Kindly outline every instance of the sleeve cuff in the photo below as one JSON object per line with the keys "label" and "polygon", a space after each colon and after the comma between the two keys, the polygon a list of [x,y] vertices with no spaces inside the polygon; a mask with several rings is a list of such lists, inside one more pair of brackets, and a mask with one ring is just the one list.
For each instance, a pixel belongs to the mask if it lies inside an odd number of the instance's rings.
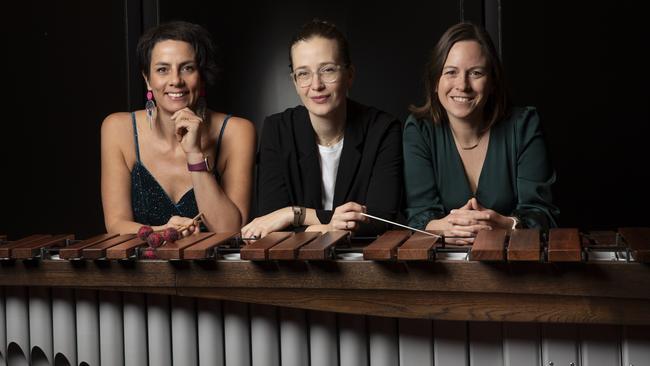
{"label": "sleeve cuff", "polygon": [[333,215],[333,211],[329,210],[316,209],[316,214],[321,224],[329,224],[331,220]]}

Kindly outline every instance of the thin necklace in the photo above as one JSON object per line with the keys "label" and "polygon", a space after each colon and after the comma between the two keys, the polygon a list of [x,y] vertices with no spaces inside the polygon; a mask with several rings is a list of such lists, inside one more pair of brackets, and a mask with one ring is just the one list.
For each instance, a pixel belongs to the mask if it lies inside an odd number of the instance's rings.
{"label": "thin necklace", "polygon": [[458,139],[455,134],[454,130],[450,127],[452,134],[459,147],[463,150],[472,150],[479,146],[479,145],[484,134],[485,133],[480,134],[477,141],[474,145],[468,146],[466,147],[461,145]]}
{"label": "thin necklace", "polygon": [[326,147],[330,147],[339,141],[340,141],[344,134],[343,130],[342,132],[339,133],[339,134],[329,141],[325,143],[319,144]]}

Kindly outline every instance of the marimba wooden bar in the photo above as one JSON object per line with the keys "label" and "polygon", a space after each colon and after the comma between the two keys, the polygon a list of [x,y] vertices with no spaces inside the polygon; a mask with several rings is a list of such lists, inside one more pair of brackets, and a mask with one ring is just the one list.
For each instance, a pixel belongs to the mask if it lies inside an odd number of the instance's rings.
{"label": "marimba wooden bar", "polygon": [[505,249],[504,244],[506,241],[506,230],[500,229],[496,229],[492,230],[485,230],[479,232],[474,241],[470,254],[470,260],[479,261],[503,261],[505,258]]}
{"label": "marimba wooden bar", "polygon": [[113,237],[101,242],[95,242],[89,243],[90,245],[86,246],[82,245],[81,249],[82,257],[88,259],[98,259],[105,258],[107,249],[114,247],[125,242],[127,242],[136,238],[135,234],[128,234],[126,235],[121,235],[117,237]]}
{"label": "marimba wooden bar", "polygon": [[52,235],[39,234],[35,234],[37,235],[32,235],[14,242],[10,242],[0,245],[0,259],[6,259],[11,258],[12,249],[20,247],[24,245],[29,245],[34,242],[39,242],[43,241],[43,239],[47,240]]}
{"label": "marimba wooden bar", "polygon": [[520,230],[515,230],[511,232],[507,253],[507,257],[508,261],[535,261],[539,262],[541,259],[540,232],[536,229],[522,229]]}
{"label": "marimba wooden bar", "polygon": [[201,232],[197,234],[182,238],[173,243],[169,243],[156,249],[156,254],[158,258],[163,259],[172,260],[174,259],[179,260],[184,258],[183,254],[184,250],[214,235],[214,233]]}
{"label": "marimba wooden bar", "polygon": [[297,233],[269,249],[268,253],[271,260],[296,260],[300,248],[320,236],[320,233],[312,232],[303,232],[301,233]]}
{"label": "marimba wooden bar", "polygon": [[58,246],[63,246],[66,240],[74,239],[74,235],[55,235],[57,236],[48,237],[20,245],[11,249],[10,252],[12,258],[21,259],[28,259],[33,258],[39,255],[41,251],[41,248],[48,248]]}
{"label": "marimba wooden bar", "polygon": [[565,228],[560,229],[552,229],[549,231],[548,252],[548,260],[551,262],[577,262],[581,260],[581,253],[582,253],[580,237],[577,229]]}
{"label": "marimba wooden bar", "polygon": [[290,237],[293,234],[289,232],[274,232],[261,239],[257,240],[250,244],[242,248],[240,252],[241,256],[241,259],[248,260],[256,260],[261,261],[268,260],[268,253],[269,249],[286,239]]}
{"label": "marimba wooden bar", "polygon": [[627,244],[631,250],[633,255],[637,261],[644,262],[650,262],[650,228],[619,228],[619,233]]}
{"label": "marimba wooden bar", "polygon": [[59,253],[60,259],[73,259],[82,257],[82,250],[95,245],[115,238],[119,236],[118,234],[103,234],[87,239],[60,249]]}
{"label": "marimba wooden bar", "polygon": [[406,231],[388,231],[380,236],[377,240],[365,247],[363,250],[364,259],[369,260],[394,260],[397,255],[397,250],[400,245],[410,237],[410,232]]}
{"label": "marimba wooden bar", "polygon": [[146,242],[137,237],[131,239],[106,249],[106,259],[127,259],[131,256],[135,254],[136,248],[146,246]]}
{"label": "marimba wooden bar", "polygon": [[322,235],[308,244],[300,248],[298,255],[298,260],[316,260],[323,261],[332,259],[333,255],[331,254],[334,247],[338,244],[343,242],[348,239],[349,233],[345,231],[331,231],[333,232],[328,232]]}
{"label": "marimba wooden bar", "polygon": [[212,253],[215,248],[223,244],[226,244],[239,234],[237,233],[216,233],[215,235],[211,236],[204,240],[200,241],[200,242],[182,250],[182,255],[183,259],[192,260],[202,260],[213,257]]}
{"label": "marimba wooden bar", "polygon": [[415,232],[403,245],[398,248],[397,255],[397,259],[403,261],[427,261],[431,259],[433,249],[437,242],[438,238]]}

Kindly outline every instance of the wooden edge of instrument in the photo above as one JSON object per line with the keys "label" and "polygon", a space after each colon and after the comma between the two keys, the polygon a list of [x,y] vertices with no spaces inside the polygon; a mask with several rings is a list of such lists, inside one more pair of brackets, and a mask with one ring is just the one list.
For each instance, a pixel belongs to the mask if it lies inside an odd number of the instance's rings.
{"label": "wooden edge of instrument", "polygon": [[548,262],[578,262],[582,261],[582,245],[578,229],[574,228],[554,228],[549,230],[548,247]]}
{"label": "wooden edge of instrument", "polygon": [[62,259],[66,259],[77,258],[81,257],[82,249],[92,246],[101,242],[106,241],[113,238],[118,236],[120,234],[112,234],[104,233],[79,242],[60,249],[59,252],[59,257]]}
{"label": "wooden edge of instrument", "polygon": [[125,234],[100,242],[88,247],[82,249],[81,254],[82,259],[88,259],[92,260],[106,257],[106,251],[107,249],[136,238],[136,234]]}
{"label": "wooden edge of instrument", "polygon": [[411,232],[406,230],[392,230],[386,232],[380,236],[373,242],[363,249],[363,255],[365,260],[391,260],[396,258],[397,254],[397,247],[410,237]]}
{"label": "wooden edge of instrument", "polygon": [[339,243],[345,240],[349,237],[349,232],[345,231],[328,231],[309,243],[299,248],[298,255],[298,260],[318,260],[316,261],[331,259],[329,254],[332,248]]}
{"label": "wooden edge of instrument", "polygon": [[503,229],[495,229],[493,230],[483,230],[478,232],[475,239],[469,254],[469,259],[473,261],[505,261],[505,249],[507,230]]}
{"label": "wooden edge of instrument", "polygon": [[146,241],[144,241],[137,237],[136,237],[117,245],[111,247],[106,250],[106,258],[115,260],[120,259],[127,259],[134,254],[136,248],[142,246],[147,245]]}
{"label": "wooden edge of instrument", "polygon": [[584,297],[560,295],[531,295],[491,293],[465,293],[402,291],[395,290],[383,291],[361,289],[353,291],[341,291],[333,289],[311,289],[257,288],[253,290],[238,288],[227,288],[216,291],[206,288],[188,287],[179,289],[179,295],[184,296],[262,304],[311,310],[355,314],[362,316],[371,316],[421,319],[426,325],[431,320],[506,322],[506,323],[522,322],[557,324],[601,324],[631,325],[636,326],[650,324],[650,315],[647,300],[631,299],[615,299],[604,297],[596,297],[585,301]]}
{"label": "wooden edge of instrument", "polygon": [[511,231],[511,232],[507,250],[507,257],[508,261],[535,261],[539,262],[541,259],[541,254],[540,229],[518,229]]}
{"label": "wooden edge of instrument", "polygon": [[241,233],[237,232],[225,232],[223,233],[216,233],[208,238],[197,243],[191,246],[186,248],[182,251],[182,255],[184,259],[199,260],[208,258],[210,250],[215,247],[219,246],[235,237]]}
{"label": "wooden edge of instrument", "polygon": [[183,250],[204,240],[214,235],[214,233],[206,232],[201,232],[196,234],[187,236],[180,239],[174,242],[166,243],[159,247],[155,249],[156,257],[159,259],[183,259]]}
{"label": "wooden edge of instrument", "polygon": [[48,248],[56,246],[63,245],[66,240],[70,240],[74,239],[74,235],[70,234],[62,234],[58,235],[31,242],[26,243],[18,247],[12,248],[10,254],[12,258],[17,259],[28,259],[33,258],[39,255],[41,248]]}
{"label": "wooden edge of instrument", "polygon": [[425,261],[432,258],[431,251],[435,246],[439,238],[426,235],[421,233],[416,232],[397,249],[397,259],[401,261],[408,261],[412,260],[421,261]]}
{"label": "wooden edge of instrument", "polygon": [[254,260],[262,261],[268,259],[268,250],[272,247],[276,245],[294,234],[293,232],[273,232],[262,238],[241,248],[240,253],[241,260]]}
{"label": "wooden edge of instrument", "polygon": [[268,254],[270,260],[293,260],[297,259],[298,253],[300,248],[314,240],[320,236],[320,232],[300,232],[285,240],[269,249]]}

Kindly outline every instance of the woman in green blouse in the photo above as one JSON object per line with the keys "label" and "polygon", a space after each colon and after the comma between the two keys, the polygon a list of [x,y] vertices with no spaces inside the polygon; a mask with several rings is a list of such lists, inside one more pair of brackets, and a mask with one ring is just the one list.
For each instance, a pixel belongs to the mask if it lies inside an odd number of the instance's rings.
{"label": "woman in green blouse", "polygon": [[403,137],[405,172],[407,216],[410,225],[417,228],[443,231],[445,235],[458,237],[449,241],[461,244],[470,244],[478,231],[502,228],[528,227],[545,229],[556,226],[557,209],[551,202],[551,185],[555,180],[555,174],[549,163],[536,108],[509,108],[502,73],[502,67],[495,48],[488,34],[482,29],[470,23],[460,23],[449,28],[443,35],[432,52],[425,80],[427,98],[424,107],[411,107],[412,113],[406,121]]}

